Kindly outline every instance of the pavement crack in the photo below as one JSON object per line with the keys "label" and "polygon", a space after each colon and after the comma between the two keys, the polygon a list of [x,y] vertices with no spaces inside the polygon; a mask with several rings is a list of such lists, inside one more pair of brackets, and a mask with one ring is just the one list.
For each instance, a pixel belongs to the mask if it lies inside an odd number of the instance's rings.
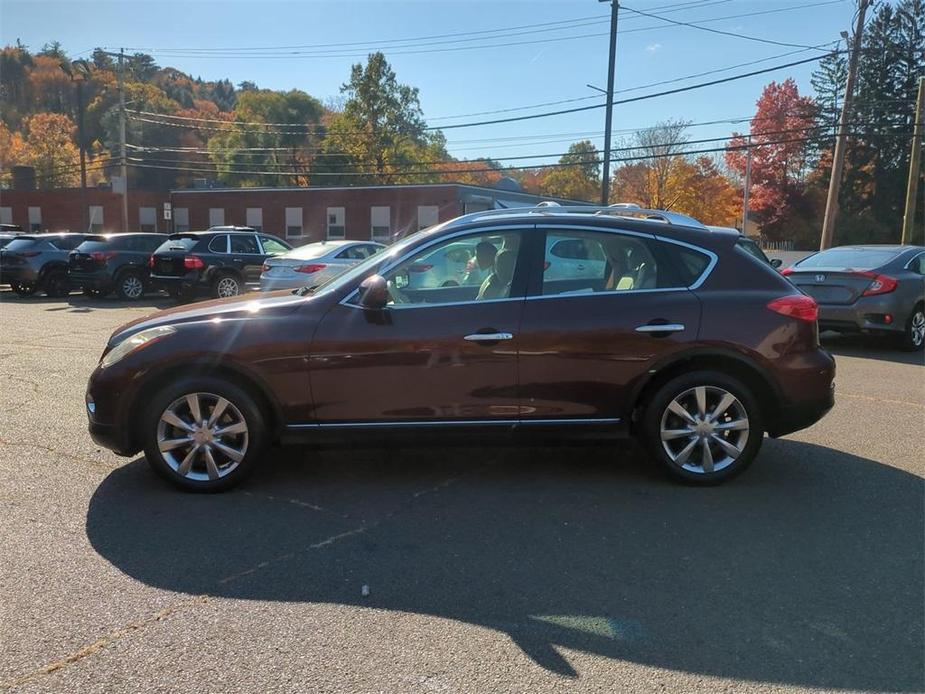
{"label": "pavement crack", "polygon": [[60,659],[47,664],[33,671],[0,683],[0,689],[9,690],[36,680],[69,666],[101,651],[116,642],[137,631],[164,620],[180,610],[202,604],[210,599],[206,596],[197,596],[194,598],[182,601],[161,610],[147,617],[129,623],[108,633],[94,642]]}

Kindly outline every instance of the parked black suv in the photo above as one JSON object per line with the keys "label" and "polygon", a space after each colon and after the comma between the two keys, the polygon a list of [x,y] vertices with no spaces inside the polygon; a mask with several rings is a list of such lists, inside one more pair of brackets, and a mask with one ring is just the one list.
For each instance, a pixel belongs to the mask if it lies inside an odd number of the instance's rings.
{"label": "parked black suv", "polygon": [[0,284],[10,284],[13,290],[21,296],[29,296],[43,289],[49,297],[65,297],[72,289],[67,275],[68,263],[68,253],[79,245],[87,235],[80,233],[54,234],[21,235],[11,241],[0,250]]}
{"label": "parked black suv", "polygon": [[120,299],[137,300],[143,296],[148,284],[150,254],[161,245],[165,238],[164,234],[150,233],[124,233],[109,235],[90,235],[76,248],[69,255],[68,276],[72,284],[90,295],[105,296],[114,291]]}
{"label": "parked black suv", "polygon": [[290,245],[275,237],[254,232],[232,231],[207,231],[172,234],[152,255],[149,262],[151,282],[154,286],[165,289],[176,299],[207,289],[216,298],[230,297],[243,293],[247,285],[257,288],[263,263],[268,257],[292,250]]}

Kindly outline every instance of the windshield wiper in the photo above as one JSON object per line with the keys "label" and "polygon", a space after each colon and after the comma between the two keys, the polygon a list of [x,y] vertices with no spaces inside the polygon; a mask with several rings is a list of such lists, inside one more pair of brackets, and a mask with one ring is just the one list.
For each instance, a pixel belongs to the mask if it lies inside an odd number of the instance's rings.
{"label": "windshield wiper", "polygon": [[294,294],[300,296],[304,296],[308,294],[312,293],[321,285],[313,285],[311,286],[304,286],[294,290]]}

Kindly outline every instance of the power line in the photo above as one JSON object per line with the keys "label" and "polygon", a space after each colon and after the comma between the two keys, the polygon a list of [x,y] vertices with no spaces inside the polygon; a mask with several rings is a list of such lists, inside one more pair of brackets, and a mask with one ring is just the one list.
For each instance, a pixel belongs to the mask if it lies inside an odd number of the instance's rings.
{"label": "power line", "polygon": [[[781,46],[808,49],[818,49],[818,47],[777,41],[733,32],[729,32],[702,26],[703,25],[676,20],[659,15],[635,9],[622,4],[620,9],[624,9],[635,14],[659,20],[678,26],[682,26],[696,29],[716,34],[752,41]],[[830,5],[841,0],[833,0]]]}

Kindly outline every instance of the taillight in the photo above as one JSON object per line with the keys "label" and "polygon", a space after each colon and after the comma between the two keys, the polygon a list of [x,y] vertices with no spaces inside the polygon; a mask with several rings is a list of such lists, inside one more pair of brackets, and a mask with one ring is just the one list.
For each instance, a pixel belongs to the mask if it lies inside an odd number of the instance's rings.
{"label": "taillight", "polygon": [[270,266],[266,263],[264,263],[261,268],[261,272],[267,272],[270,270]]}
{"label": "taillight", "polygon": [[153,269],[155,266],[155,256],[152,254],[149,258],[148,264],[149,268]]}
{"label": "taillight", "polygon": [[885,294],[894,291],[898,285],[897,280],[889,276],[877,274],[872,272],[864,272],[859,274],[865,277],[869,277],[873,280],[869,286],[863,291],[862,296],[869,296]]}
{"label": "taillight", "polygon": [[298,266],[294,268],[295,271],[300,273],[311,274],[319,271],[325,268],[327,266],[324,264],[308,264],[306,265]]}
{"label": "taillight", "polygon": [[204,262],[200,257],[196,256],[189,255],[184,257],[184,269],[202,269],[204,266]]}
{"label": "taillight", "polygon": [[408,269],[409,272],[417,273],[421,273],[429,271],[433,266],[433,264],[421,263],[416,263],[409,266]]}
{"label": "taillight", "polygon": [[788,267],[780,270],[779,271],[780,275],[786,276],[791,275],[794,271],[793,267]]}
{"label": "taillight", "polygon": [[804,294],[795,294],[779,298],[772,301],[767,304],[767,308],[780,314],[801,320],[812,322],[817,320],[818,316],[818,305],[814,299]]}
{"label": "taillight", "polygon": [[551,267],[551,262],[547,260],[547,261],[544,262],[544,272],[549,269],[550,265]]}
{"label": "taillight", "polygon": [[104,263],[109,259],[115,256],[117,254],[111,251],[109,252],[104,252],[99,251],[95,252],[91,252],[90,255],[91,259],[97,262]]}

